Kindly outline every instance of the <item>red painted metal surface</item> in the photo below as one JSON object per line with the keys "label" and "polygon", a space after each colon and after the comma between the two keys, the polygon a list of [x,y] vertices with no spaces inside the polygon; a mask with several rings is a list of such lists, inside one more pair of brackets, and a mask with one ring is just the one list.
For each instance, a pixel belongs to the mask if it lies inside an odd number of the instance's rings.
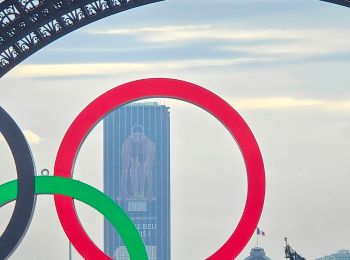
{"label": "red painted metal surface", "polygon": [[[110,112],[118,107],[140,99],[156,97],[167,97],[186,101],[202,108],[210,113],[220,121],[229,131],[236,141],[243,155],[247,172],[248,186],[246,203],[243,214],[238,225],[231,235],[221,248],[208,258],[212,260],[235,259],[243,249],[255,231],[263,208],[265,193],[265,177],[263,161],[258,145],[249,127],[238,113],[227,103],[217,95],[197,85],[188,82],[172,79],[160,79],[146,79],[130,82],[119,86],[103,94],[87,106],[78,116],[67,131],[61,144],[56,158],[54,171],[56,176],[72,177],[76,157],[85,138],[97,123]],[[80,223],[75,210],[72,198],[55,195],[56,208],[62,225],[68,237],[77,250],[87,260],[110,260],[111,258],[98,248],[89,238]]]}

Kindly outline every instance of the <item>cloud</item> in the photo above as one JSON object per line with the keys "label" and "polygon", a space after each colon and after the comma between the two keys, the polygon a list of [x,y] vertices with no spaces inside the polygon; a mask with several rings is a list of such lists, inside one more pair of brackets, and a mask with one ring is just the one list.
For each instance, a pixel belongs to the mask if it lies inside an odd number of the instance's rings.
{"label": "cloud", "polygon": [[225,66],[236,65],[260,62],[268,62],[273,60],[266,58],[250,58],[246,58],[206,59],[172,60],[151,62],[130,62],[108,63],[71,64],[50,64],[20,65],[15,68],[12,72],[8,74],[8,77],[24,78],[47,77],[65,77],[76,76],[99,75],[114,75],[123,73],[164,71],[193,68],[219,66]]}
{"label": "cloud", "polygon": [[[304,61],[350,61],[350,31],[339,28],[335,30],[319,29],[301,29],[270,27],[261,28],[245,26],[240,28],[233,24],[217,25],[194,25],[189,24],[181,26],[132,27],[123,29],[104,29],[86,32],[85,38],[91,43],[95,37],[101,39],[99,44],[82,43],[52,48],[49,50],[50,54],[36,60],[36,64],[17,67],[9,75],[23,77],[57,76],[98,75],[106,75],[118,73],[171,69],[238,64],[248,64],[255,65],[267,62],[272,65],[283,62],[295,62],[300,63]],[[111,42],[119,42],[119,45],[110,45]],[[84,46],[79,48],[73,46]],[[67,56],[68,52],[73,54]],[[76,64],[78,60],[81,64]],[[46,65],[46,63],[56,63]]]}
{"label": "cloud", "polygon": [[206,41],[216,41],[214,45],[218,51],[237,52],[244,52],[255,55],[279,55],[283,54],[304,56],[307,55],[323,55],[331,53],[337,53],[350,52],[350,31],[339,29],[335,30],[319,29],[295,29],[291,28],[287,29],[273,28],[239,28],[233,25],[185,25],[183,26],[173,26],[151,27],[120,29],[112,29],[96,31],[89,31],[90,34],[117,35],[127,35],[139,38],[146,43],[157,44],[176,44],[184,46],[191,43],[198,43]]}
{"label": "cloud", "polygon": [[[41,137],[37,134],[30,130],[24,130],[23,133],[25,137],[26,138],[28,143],[33,145],[37,145],[43,142],[43,138]],[[5,140],[2,134],[0,132],[0,142],[4,142]]]}
{"label": "cloud", "polygon": [[75,76],[82,76],[92,74],[92,75],[97,74],[106,75],[116,73],[123,73],[127,72],[138,71],[147,69],[148,64],[144,63],[93,63],[88,64],[86,63],[84,64],[46,64],[24,65],[17,66],[9,76],[12,77],[18,77],[22,78],[31,77],[55,77],[60,76],[64,77]]}
{"label": "cloud", "polygon": [[[297,98],[285,96],[283,97],[277,97],[255,98],[238,98],[224,97],[224,100],[230,104],[234,109],[243,110],[260,110],[275,109],[279,110],[297,108],[311,108],[337,112],[342,111],[346,112],[350,112],[350,100],[340,100],[338,101],[322,99],[313,99]],[[172,107],[187,107],[187,103],[172,99],[166,99],[165,101],[162,99],[154,99],[155,102],[165,102],[166,105]]]}
{"label": "cloud", "polygon": [[43,141],[42,137],[39,136],[39,135],[35,133],[30,130],[24,130],[23,132],[27,140],[30,144],[35,144],[33,145],[39,144]]}
{"label": "cloud", "polygon": [[232,99],[227,99],[231,105],[235,108],[240,109],[276,109],[299,108],[313,108],[326,110],[331,111],[350,111],[350,100],[345,100],[337,101],[317,99],[301,99],[290,97],[270,97],[268,98],[254,98]]}
{"label": "cloud", "polygon": [[113,29],[97,31],[90,31],[87,33],[94,34],[117,35],[130,35],[139,37],[146,41],[155,43],[176,42],[174,41],[185,43],[191,41],[199,41],[208,39],[213,40],[213,39],[230,40],[261,40],[294,39],[297,35],[298,31],[285,30],[279,29],[264,29],[234,28],[230,26],[202,25],[184,25],[182,26],[173,26],[151,27],[120,29]]}

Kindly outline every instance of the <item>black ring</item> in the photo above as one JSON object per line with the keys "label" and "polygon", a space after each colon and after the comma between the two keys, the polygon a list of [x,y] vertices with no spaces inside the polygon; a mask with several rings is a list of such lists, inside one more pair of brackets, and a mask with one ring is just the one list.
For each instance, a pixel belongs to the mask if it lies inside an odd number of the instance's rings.
{"label": "black ring", "polygon": [[0,131],[8,144],[14,158],[17,172],[18,186],[18,193],[14,210],[8,225],[3,233],[0,237],[0,259],[7,259],[14,251],[20,243],[26,232],[31,221],[36,199],[35,190],[35,167],[30,148],[22,132],[11,117],[7,113],[0,105]]}
{"label": "black ring", "polygon": [[45,168],[41,170],[41,175],[44,176],[49,176],[50,174],[49,170]]}

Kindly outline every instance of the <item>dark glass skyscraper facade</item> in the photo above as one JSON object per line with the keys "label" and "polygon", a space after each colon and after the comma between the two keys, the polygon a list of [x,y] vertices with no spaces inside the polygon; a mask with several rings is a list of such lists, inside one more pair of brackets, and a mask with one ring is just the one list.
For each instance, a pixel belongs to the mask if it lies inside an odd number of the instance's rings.
{"label": "dark glass skyscraper facade", "polygon": [[[104,187],[105,193],[116,201],[127,213],[132,219],[144,240],[150,260],[170,260],[170,254],[170,136],[170,130],[169,107],[152,102],[150,103],[138,103],[127,105],[117,109],[106,117],[104,121]],[[104,245],[106,253],[119,260],[130,259],[121,239],[109,223],[105,220]]]}

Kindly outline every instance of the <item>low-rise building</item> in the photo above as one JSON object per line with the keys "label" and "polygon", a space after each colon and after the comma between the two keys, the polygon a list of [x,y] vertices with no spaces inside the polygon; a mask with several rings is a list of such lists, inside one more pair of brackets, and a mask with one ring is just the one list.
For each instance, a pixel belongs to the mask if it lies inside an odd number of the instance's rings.
{"label": "low-rise building", "polygon": [[333,254],[326,256],[315,259],[317,260],[350,260],[350,250],[339,250],[339,251]]}
{"label": "low-rise building", "polygon": [[260,247],[255,247],[251,249],[250,256],[248,256],[248,257],[244,259],[246,260],[271,260],[270,258],[266,256],[264,249]]}

